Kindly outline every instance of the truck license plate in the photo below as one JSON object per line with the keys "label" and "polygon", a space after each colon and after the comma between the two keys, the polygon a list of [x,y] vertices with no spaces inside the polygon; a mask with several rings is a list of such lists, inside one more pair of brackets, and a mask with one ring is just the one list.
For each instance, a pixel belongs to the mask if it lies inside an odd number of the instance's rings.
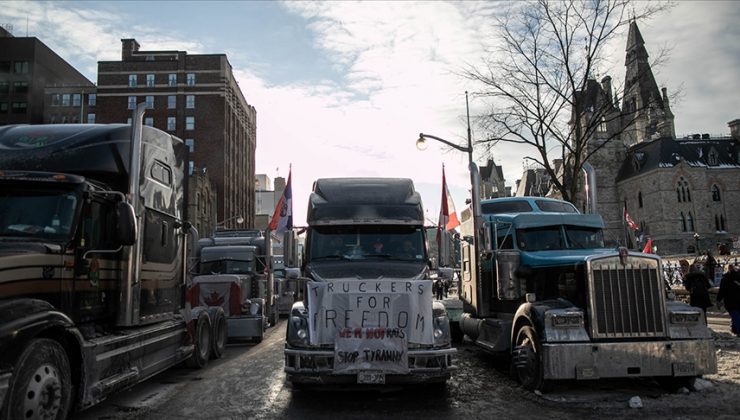
{"label": "truck license plate", "polygon": [[357,375],[357,384],[385,384],[385,373],[376,371],[360,371]]}
{"label": "truck license plate", "polygon": [[675,376],[692,376],[696,375],[695,371],[695,367],[694,363],[690,362],[679,362],[673,364],[673,370]]}

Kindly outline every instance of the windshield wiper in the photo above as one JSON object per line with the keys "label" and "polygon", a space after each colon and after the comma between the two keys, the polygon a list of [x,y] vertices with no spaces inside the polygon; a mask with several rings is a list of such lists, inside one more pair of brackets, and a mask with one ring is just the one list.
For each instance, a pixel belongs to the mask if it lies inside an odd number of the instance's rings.
{"label": "windshield wiper", "polygon": [[313,257],[312,256],[311,261],[324,260],[347,260],[351,259],[344,255],[327,255],[325,256]]}

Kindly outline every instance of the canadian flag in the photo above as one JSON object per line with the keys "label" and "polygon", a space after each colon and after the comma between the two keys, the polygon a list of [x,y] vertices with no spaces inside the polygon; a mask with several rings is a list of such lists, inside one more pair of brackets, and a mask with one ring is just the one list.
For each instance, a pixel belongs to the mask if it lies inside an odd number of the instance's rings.
{"label": "canadian flag", "polygon": [[446,183],[446,179],[443,165],[442,178],[442,195],[440,212],[438,226],[439,231],[443,228],[447,231],[451,230],[460,225],[460,222],[457,216],[453,201],[451,197]]}
{"label": "canadian flag", "polygon": [[624,212],[624,219],[630,229],[636,231],[640,228],[639,227],[635,221],[631,218],[627,212],[626,206],[625,205]]}
{"label": "canadian flag", "polygon": [[292,193],[291,186],[292,168],[289,172],[288,180],[282,195],[276,206],[274,213],[268,227],[269,230],[274,231],[278,233],[282,233],[292,228]]}
{"label": "canadian flag", "polygon": [[648,254],[652,253],[652,240],[653,239],[649,238],[642,252],[644,253],[648,253]]}

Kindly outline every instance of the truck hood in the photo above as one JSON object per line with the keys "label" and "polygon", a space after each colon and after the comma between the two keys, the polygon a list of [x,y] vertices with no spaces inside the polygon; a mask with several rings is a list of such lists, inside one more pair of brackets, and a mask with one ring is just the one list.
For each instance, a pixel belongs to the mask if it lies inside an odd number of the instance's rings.
{"label": "truck hood", "polygon": [[574,265],[578,265],[585,262],[588,257],[599,255],[617,254],[619,252],[612,248],[602,248],[598,249],[561,250],[546,251],[521,252],[521,264],[534,268],[541,267],[550,267]]}
{"label": "truck hood", "polygon": [[376,261],[320,261],[307,264],[306,271],[315,280],[345,278],[372,279],[384,278],[407,279],[419,279],[424,278],[427,272],[427,265],[423,263],[411,262],[383,261],[380,263]]}

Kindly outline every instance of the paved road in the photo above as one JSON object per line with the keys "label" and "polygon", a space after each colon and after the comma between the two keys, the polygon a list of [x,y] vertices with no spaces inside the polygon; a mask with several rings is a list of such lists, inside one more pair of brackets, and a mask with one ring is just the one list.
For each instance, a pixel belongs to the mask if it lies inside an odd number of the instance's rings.
{"label": "paved road", "polygon": [[[456,363],[460,369],[448,383],[447,390],[441,391],[420,387],[374,391],[353,391],[341,389],[324,389],[320,391],[293,391],[285,379],[283,371],[283,343],[286,323],[283,319],[277,326],[268,330],[263,342],[258,345],[229,345],[223,359],[212,361],[205,370],[172,369],[113,397],[75,417],[83,419],[147,419],[162,420],[187,418],[202,419],[238,418],[251,419],[384,419],[392,418],[415,419],[470,419],[495,417],[536,419],[569,418],[629,418],[636,414],[627,407],[626,400],[635,395],[651,398],[654,410],[643,409],[640,416],[660,418],[673,414],[672,402],[666,406],[665,399],[673,398],[647,380],[620,380],[589,382],[562,382],[553,393],[541,396],[524,390],[508,377],[506,368],[488,354],[469,343],[459,345]],[[698,394],[687,399],[681,395],[679,412],[686,418],[701,417],[709,412],[701,405],[716,406],[709,396]],[[728,329],[726,318],[711,316],[710,323],[711,328]],[[717,408],[720,419],[725,411]]]}

